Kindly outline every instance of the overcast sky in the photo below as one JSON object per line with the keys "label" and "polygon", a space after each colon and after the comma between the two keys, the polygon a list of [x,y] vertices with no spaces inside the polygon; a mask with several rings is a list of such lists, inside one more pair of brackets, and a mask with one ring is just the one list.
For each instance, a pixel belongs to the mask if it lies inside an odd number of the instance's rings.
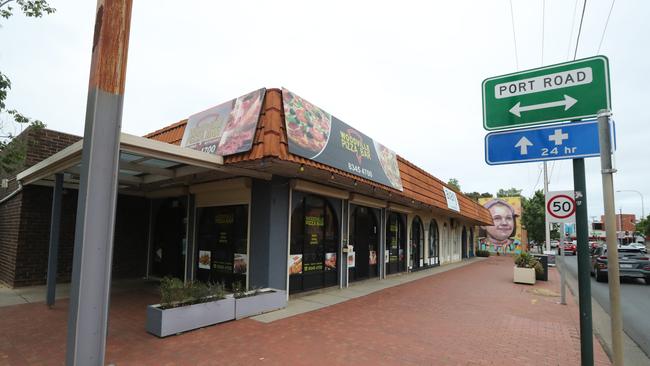
{"label": "overcast sky", "polygon": [[[142,135],[185,118],[197,112],[262,87],[285,87],[391,148],[405,158],[443,180],[458,178],[463,191],[495,192],[501,188],[517,187],[527,196],[542,187],[541,163],[489,166],[484,161],[484,137],[487,132],[482,128],[481,81],[486,78],[573,59],[583,1],[553,0],[541,1],[513,0],[515,37],[512,26],[510,1],[398,1],[324,1],[320,2],[290,1],[200,1],[134,0],[122,131]],[[79,135],[83,133],[95,6],[95,1],[49,1],[58,11],[39,20],[18,16],[0,22],[0,68],[14,83],[6,104],[46,123],[49,128]],[[650,100],[649,46],[650,42],[650,1],[617,0],[599,51],[610,60],[612,103],[617,132],[615,190],[637,190],[650,200],[650,114],[642,112]],[[587,3],[577,55],[580,59],[597,54],[612,1],[592,0]],[[589,215],[599,217],[603,211],[599,158],[586,159]],[[573,189],[571,160],[549,163],[550,190]],[[641,199],[637,193],[616,193],[617,210],[641,216]]]}

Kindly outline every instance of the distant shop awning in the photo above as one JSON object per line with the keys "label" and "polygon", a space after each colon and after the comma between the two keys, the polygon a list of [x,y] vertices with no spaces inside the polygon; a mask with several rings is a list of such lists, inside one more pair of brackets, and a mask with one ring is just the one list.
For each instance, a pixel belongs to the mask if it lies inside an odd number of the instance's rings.
{"label": "distant shop awning", "polygon": [[[122,133],[120,137],[119,180],[119,189],[123,191],[146,192],[168,187],[179,184],[185,184],[238,176],[246,176],[270,180],[271,174],[236,167],[224,166],[222,157],[220,156],[181,147],[138,136]],[[78,185],[80,177],[83,140],[81,140],[18,174],[17,179],[22,185],[37,184],[52,184],[55,174],[64,172],[64,184],[71,185]]]}

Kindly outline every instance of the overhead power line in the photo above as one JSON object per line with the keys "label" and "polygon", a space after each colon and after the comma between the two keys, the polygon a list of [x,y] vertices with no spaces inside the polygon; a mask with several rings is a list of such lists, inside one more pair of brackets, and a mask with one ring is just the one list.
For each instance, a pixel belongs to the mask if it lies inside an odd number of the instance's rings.
{"label": "overhead power line", "polygon": [[577,39],[575,48],[574,55],[573,59],[575,60],[577,55],[577,52],[579,44],[582,26],[583,23],[587,0],[584,0],[581,18],[580,21],[579,29]]}
{"label": "overhead power line", "polygon": [[512,28],[514,45],[515,56],[516,66],[517,71],[519,71],[518,57],[517,44],[515,31],[514,14],[513,9],[512,0],[510,0],[511,20],[512,24]]}
{"label": "overhead power line", "polygon": [[606,21],[598,48],[596,54],[599,54],[605,35],[610,17],[615,3],[615,0],[612,0],[612,2]]}
{"label": "overhead power line", "polygon": [[541,66],[545,65],[544,64],[544,46],[545,26],[545,0],[543,0],[542,9],[542,33],[541,52]]}
{"label": "overhead power line", "polygon": [[574,7],[571,30],[569,38],[569,40],[567,48],[567,60],[569,59],[570,55],[570,51],[572,44],[572,39],[574,31],[576,15],[578,0],[575,0]]}

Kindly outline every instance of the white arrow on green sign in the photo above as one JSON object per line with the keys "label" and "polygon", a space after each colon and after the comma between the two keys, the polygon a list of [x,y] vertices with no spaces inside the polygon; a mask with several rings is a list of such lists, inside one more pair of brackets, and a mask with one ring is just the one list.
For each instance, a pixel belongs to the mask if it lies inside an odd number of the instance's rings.
{"label": "white arrow on green sign", "polygon": [[608,61],[604,55],[589,58],[486,79],[483,83],[483,127],[488,130],[495,130],[595,117],[601,109],[611,110]]}

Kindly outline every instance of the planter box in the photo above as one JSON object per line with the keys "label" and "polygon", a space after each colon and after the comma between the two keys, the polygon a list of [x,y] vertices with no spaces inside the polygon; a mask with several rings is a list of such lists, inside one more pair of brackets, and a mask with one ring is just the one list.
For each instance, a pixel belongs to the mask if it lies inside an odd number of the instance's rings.
{"label": "planter box", "polygon": [[287,306],[287,298],[286,291],[274,289],[262,289],[257,295],[235,299],[235,318],[240,319],[261,314],[267,312],[284,308]]}
{"label": "planter box", "polygon": [[159,305],[150,305],[147,307],[146,330],[151,333],[159,337],[163,337],[231,320],[235,319],[235,299],[231,297],[227,297],[224,299],[203,303],[162,310]]}
{"label": "planter box", "polygon": [[534,286],[536,277],[535,274],[535,270],[532,268],[521,268],[514,266],[514,283],[530,284]]}

